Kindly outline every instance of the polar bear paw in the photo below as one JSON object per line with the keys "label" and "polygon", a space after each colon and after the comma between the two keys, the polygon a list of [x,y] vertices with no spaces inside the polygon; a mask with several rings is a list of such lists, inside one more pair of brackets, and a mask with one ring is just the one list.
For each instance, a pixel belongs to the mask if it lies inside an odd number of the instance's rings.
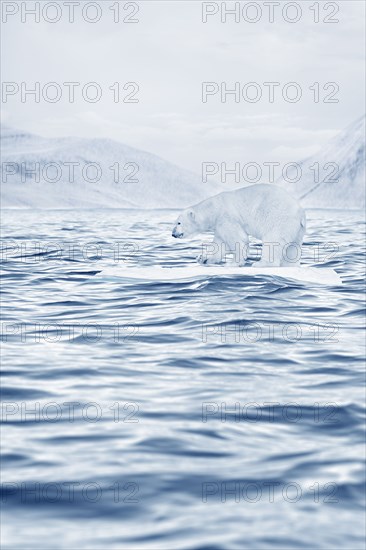
{"label": "polar bear paw", "polygon": [[224,263],[221,257],[213,256],[215,255],[210,256],[202,255],[197,256],[196,259],[199,264],[204,265],[218,265]]}
{"label": "polar bear paw", "polygon": [[208,260],[208,258],[207,257],[203,255],[200,255],[196,257],[196,261],[200,264],[207,264]]}

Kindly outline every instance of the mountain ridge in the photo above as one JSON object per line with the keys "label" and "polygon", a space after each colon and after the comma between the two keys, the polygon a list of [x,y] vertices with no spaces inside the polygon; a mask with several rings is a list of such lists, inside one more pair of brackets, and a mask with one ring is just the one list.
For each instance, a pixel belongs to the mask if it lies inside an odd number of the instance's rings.
{"label": "mountain ridge", "polygon": [[24,208],[91,208],[95,207],[116,208],[184,208],[221,191],[217,183],[203,184],[199,176],[175,165],[154,154],[134,148],[108,138],[46,138],[6,126],[1,126],[1,156],[6,172],[2,179],[2,206]]}
{"label": "mountain ridge", "polygon": [[[359,209],[365,207],[366,202],[365,175],[365,114],[347,127],[326,144],[318,153],[299,162],[298,164],[302,171],[302,176],[299,182],[291,183],[287,180],[296,178],[295,168],[288,171],[286,180],[282,177],[277,180],[277,184],[285,188],[299,199],[305,208],[355,208]],[[314,168],[319,168],[318,180],[315,175]]]}

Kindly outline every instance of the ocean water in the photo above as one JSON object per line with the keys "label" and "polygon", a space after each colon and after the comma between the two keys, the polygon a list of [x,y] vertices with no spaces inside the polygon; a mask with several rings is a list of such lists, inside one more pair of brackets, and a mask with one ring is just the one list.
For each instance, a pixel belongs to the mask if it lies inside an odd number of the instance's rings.
{"label": "ocean water", "polygon": [[[9,211],[3,213],[2,434],[2,548],[85,549],[315,549],[364,548],[364,346],[363,318],[364,224],[361,212],[310,211],[303,253],[304,264],[335,268],[343,277],[343,286],[312,285],[280,278],[260,277],[219,277],[177,282],[138,281],[102,275],[107,266],[187,265],[194,262],[202,244],[199,238],[187,241],[171,238],[173,211]],[[252,258],[258,247],[253,242]]]}

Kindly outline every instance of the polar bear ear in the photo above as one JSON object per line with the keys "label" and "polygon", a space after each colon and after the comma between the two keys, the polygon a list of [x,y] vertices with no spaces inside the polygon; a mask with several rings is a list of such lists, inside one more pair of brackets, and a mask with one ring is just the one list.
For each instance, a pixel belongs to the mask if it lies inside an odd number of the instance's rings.
{"label": "polar bear ear", "polygon": [[195,215],[193,211],[189,211],[189,215],[190,219],[194,221],[195,219]]}

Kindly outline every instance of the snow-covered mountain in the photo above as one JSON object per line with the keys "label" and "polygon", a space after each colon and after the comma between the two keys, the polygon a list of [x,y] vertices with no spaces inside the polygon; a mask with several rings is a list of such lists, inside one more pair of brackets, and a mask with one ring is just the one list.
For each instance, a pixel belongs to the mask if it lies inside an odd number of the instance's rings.
{"label": "snow-covered mountain", "polygon": [[300,199],[304,207],[337,208],[365,208],[365,116],[363,116],[348,127],[334,138],[322,149],[317,154],[298,163],[301,168],[302,177],[297,183],[290,183],[288,179],[296,179],[295,169],[289,170],[286,176],[286,182],[282,177],[277,183],[287,189]]}
{"label": "snow-covered mountain", "polygon": [[97,207],[112,208],[183,208],[195,203],[222,190],[214,183],[203,184],[199,176],[176,166],[150,153],[132,148],[109,139],[61,138],[45,138],[3,126],[1,130],[1,153],[2,169],[1,202],[2,207],[38,208],[93,208]]}
{"label": "snow-covered mountain", "polygon": [[[46,138],[1,126],[1,158],[2,164],[1,207],[37,208],[183,208],[215,194],[223,190],[217,182],[203,183],[199,176],[176,166],[154,155],[108,139],[62,138]],[[302,175],[299,181],[290,184],[289,179],[296,179],[295,172],[288,171],[285,179],[276,181],[300,199],[304,207],[339,208],[363,208],[365,204],[365,116],[363,116],[332,140],[317,154],[298,163],[301,168]]]}

